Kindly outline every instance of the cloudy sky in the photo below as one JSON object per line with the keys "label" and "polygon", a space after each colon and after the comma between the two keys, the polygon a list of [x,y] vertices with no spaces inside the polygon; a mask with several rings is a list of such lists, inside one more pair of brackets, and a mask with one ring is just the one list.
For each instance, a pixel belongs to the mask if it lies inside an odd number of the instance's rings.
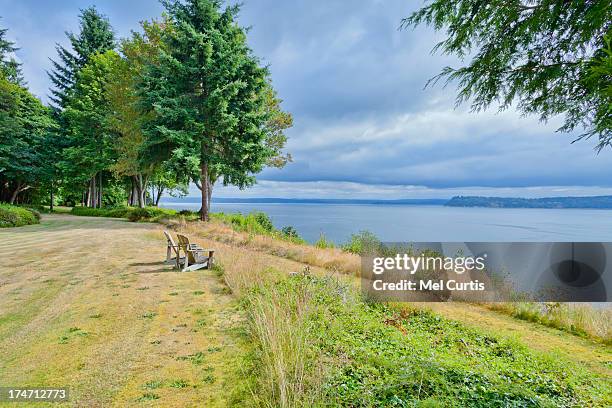
{"label": "cloudy sky", "polygon": [[[303,0],[297,1],[245,0],[240,17],[241,24],[251,27],[249,41],[255,53],[270,67],[274,84],[284,101],[283,108],[294,115],[294,127],[288,131],[288,148],[295,161],[282,170],[269,169],[260,174],[258,185],[244,192],[229,188],[217,188],[216,196],[407,198],[446,197],[461,194],[541,196],[560,195],[612,194],[612,180],[609,174],[612,163],[612,151],[595,155],[591,141],[570,144],[576,135],[555,133],[562,120],[558,117],[545,124],[532,117],[521,117],[516,111],[470,113],[467,107],[454,108],[455,87],[423,88],[426,81],[446,65],[459,66],[458,59],[429,53],[441,35],[429,29],[397,30],[401,19],[422,4],[421,0]],[[163,9],[156,0],[66,0],[60,1],[0,0],[0,25],[9,29],[9,37],[22,48],[16,55],[24,64],[24,73],[32,92],[47,101],[49,81],[45,72],[50,68],[49,57],[55,58],[55,43],[66,45],[65,31],[78,31],[78,10],[93,4],[109,18],[118,36],[125,36],[138,27],[139,21],[159,16]]]}

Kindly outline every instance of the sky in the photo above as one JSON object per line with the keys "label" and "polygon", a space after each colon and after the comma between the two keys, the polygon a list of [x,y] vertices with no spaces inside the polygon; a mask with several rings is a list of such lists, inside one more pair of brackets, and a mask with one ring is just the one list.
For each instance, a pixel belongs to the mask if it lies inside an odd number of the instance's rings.
{"label": "sky", "polygon": [[[593,141],[572,142],[579,133],[565,134],[554,131],[563,123],[560,116],[543,123],[533,116],[524,117],[512,109],[500,112],[495,108],[479,113],[469,112],[469,106],[454,107],[456,89],[453,85],[424,87],[427,81],[445,66],[460,66],[461,61],[451,56],[433,55],[430,50],[444,35],[424,27],[406,30],[399,30],[400,20],[422,5],[422,0],[302,0],[298,1],[244,0],[239,23],[250,28],[248,39],[253,52],[270,68],[273,83],[283,101],[282,107],[294,116],[294,126],[286,132],[289,138],[287,149],[295,160],[283,169],[267,169],[258,175],[258,184],[244,192],[232,187],[216,187],[215,195],[222,197],[355,198],[444,198],[462,194],[536,197],[547,196],[612,194],[612,151],[595,154]],[[48,101],[50,58],[56,58],[55,43],[67,45],[65,31],[78,31],[78,10],[93,5],[110,20],[118,37],[124,37],[139,27],[139,21],[159,16],[163,9],[157,0],[66,0],[60,1],[0,0],[0,26],[10,29],[8,35],[21,49],[16,53],[31,91],[44,101]],[[198,195],[193,186],[189,195]]]}

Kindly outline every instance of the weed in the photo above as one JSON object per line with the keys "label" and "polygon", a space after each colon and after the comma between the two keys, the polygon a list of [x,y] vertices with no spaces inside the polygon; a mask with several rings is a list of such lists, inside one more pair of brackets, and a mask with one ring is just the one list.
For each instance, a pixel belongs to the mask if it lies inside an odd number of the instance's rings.
{"label": "weed", "polygon": [[186,381],[182,379],[178,379],[169,383],[169,386],[173,388],[185,388],[189,386],[189,383]]}
{"label": "weed", "polygon": [[135,400],[138,402],[142,402],[147,401],[157,400],[161,397],[159,395],[152,393],[142,393],[144,394]]}
{"label": "weed", "polygon": [[177,360],[182,361],[189,361],[194,365],[200,365],[204,363],[205,359],[205,354],[202,352],[196,352],[196,353],[184,356],[180,356],[176,358]]}
{"label": "weed", "polygon": [[148,390],[158,389],[158,388],[162,387],[163,383],[160,381],[149,381],[142,386],[143,389]]}

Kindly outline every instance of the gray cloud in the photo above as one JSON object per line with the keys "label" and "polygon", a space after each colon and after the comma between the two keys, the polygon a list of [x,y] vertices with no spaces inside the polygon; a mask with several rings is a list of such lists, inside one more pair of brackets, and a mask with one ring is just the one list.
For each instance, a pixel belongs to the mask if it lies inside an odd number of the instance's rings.
{"label": "gray cloud", "polygon": [[[379,193],[396,199],[400,195],[411,196],[416,191],[434,195],[472,191],[473,186],[492,192],[497,188],[528,195],[533,187],[551,193],[565,190],[546,186],[570,186],[571,191],[600,191],[597,186],[612,187],[607,171],[612,166],[612,156],[606,151],[596,157],[589,142],[570,143],[577,136],[554,133],[560,123],[559,117],[546,124],[533,117],[520,117],[515,111],[471,113],[464,107],[454,109],[455,89],[451,86],[422,89],[428,79],[446,65],[458,65],[456,58],[429,54],[440,35],[428,29],[398,31],[401,18],[422,4],[422,1],[384,0],[344,0],[306,1],[246,0],[240,16],[240,23],[251,27],[249,43],[264,63],[270,64],[272,79],[283,101],[283,107],[294,115],[295,125],[288,132],[290,139],[288,148],[296,160],[283,170],[267,169],[258,177],[262,182],[248,194],[327,196],[333,192],[338,196]],[[86,7],[92,2],[72,0],[63,2],[0,0],[1,24],[7,27],[22,48],[18,55],[25,65],[25,75],[33,91],[44,99],[49,85],[44,69],[49,69],[48,57],[55,57],[54,42],[65,44],[64,30],[76,30],[78,9]],[[162,7],[154,0],[124,2],[116,0],[94,1],[99,10],[108,15],[118,35],[125,36],[131,29],[137,29],[139,21],[160,15]],[[219,194],[232,194],[233,189],[221,189]]]}

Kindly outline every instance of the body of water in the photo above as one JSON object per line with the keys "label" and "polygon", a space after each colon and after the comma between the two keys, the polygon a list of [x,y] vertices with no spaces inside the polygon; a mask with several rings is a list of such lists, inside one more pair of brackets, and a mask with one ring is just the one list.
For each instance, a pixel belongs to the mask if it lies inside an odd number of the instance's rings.
{"label": "body of water", "polygon": [[[305,240],[313,243],[322,234],[336,243],[345,243],[351,234],[364,230],[371,231],[383,241],[457,242],[476,241],[511,242],[516,241],[533,242],[562,241],[612,241],[612,210],[574,209],[560,209],[486,208],[407,205],[318,204],[284,203],[280,204],[260,203],[213,203],[212,212],[245,213],[259,210],[268,214],[277,228],[289,225],[293,226]],[[161,206],[168,208],[197,210],[200,206],[196,203],[179,203],[161,202]]]}

